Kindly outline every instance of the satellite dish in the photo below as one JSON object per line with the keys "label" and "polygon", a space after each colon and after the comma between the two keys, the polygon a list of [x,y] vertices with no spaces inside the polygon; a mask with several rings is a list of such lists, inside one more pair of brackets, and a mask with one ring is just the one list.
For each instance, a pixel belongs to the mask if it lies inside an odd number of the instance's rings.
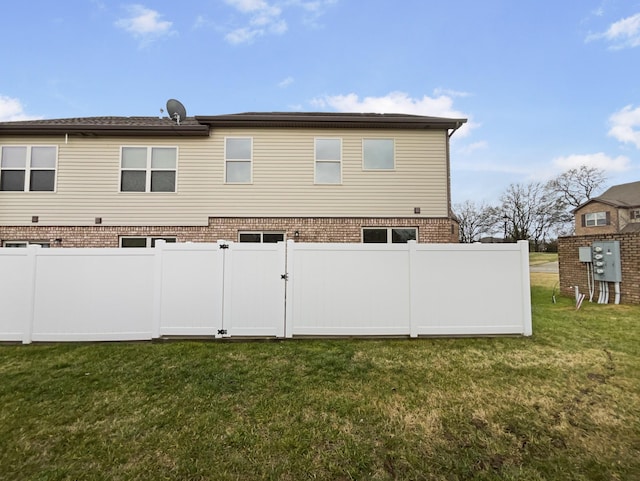
{"label": "satellite dish", "polygon": [[171,118],[175,120],[179,126],[181,119],[186,119],[186,109],[180,101],[173,99],[169,99],[166,104],[167,112]]}

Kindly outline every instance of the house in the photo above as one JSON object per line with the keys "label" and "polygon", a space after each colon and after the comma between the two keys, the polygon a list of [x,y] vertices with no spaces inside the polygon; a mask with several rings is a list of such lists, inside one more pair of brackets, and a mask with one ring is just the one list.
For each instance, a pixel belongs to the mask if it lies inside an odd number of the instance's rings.
{"label": "house", "polygon": [[275,242],[289,238],[307,242],[405,242],[413,238],[419,242],[458,242],[458,223],[451,210],[449,138],[467,120],[397,114],[318,113],[242,113],[226,115],[187,117],[176,122],[169,118],[145,117],[106,117],[0,122],[0,241],[5,248],[36,244],[48,247],[151,247],[158,238],[173,242],[214,242],[219,239],[247,242]]}
{"label": "house", "polygon": [[575,220],[575,235],[625,233],[640,232],[640,181],[633,182],[617,185],[610,188],[601,195],[591,199],[579,206],[573,211]]}

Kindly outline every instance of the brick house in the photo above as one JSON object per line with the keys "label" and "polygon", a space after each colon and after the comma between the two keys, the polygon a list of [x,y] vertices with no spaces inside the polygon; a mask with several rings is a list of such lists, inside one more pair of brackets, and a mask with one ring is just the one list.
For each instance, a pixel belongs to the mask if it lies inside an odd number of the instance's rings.
{"label": "brick house", "polygon": [[247,242],[275,242],[289,238],[309,242],[405,242],[413,238],[420,242],[458,242],[458,223],[451,210],[449,138],[467,120],[395,114],[309,113],[246,113],[226,115],[189,117],[177,122],[168,118],[146,117],[106,117],[0,122],[0,242],[4,248],[38,244],[48,247],[151,247],[157,238],[173,242],[214,242],[219,239]]}
{"label": "brick house", "polygon": [[575,235],[587,235],[621,233],[640,232],[640,181],[612,186],[601,195],[591,199],[579,206],[573,211],[575,220]]}

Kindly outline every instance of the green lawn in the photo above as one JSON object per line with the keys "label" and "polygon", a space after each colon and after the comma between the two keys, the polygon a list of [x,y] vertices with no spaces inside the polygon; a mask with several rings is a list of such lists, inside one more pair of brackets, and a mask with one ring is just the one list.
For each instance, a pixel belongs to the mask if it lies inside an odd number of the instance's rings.
{"label": "green lawn", "polygon": [[529,252],[529,265],[537,265],[552,262],[558,261],[558,253],[534,252]]}
{"label": "green lawn", "polygon": [[569,297],[551,303],[553,277],[532,274],[533,338],[358,340],[294,340],[279,342],[188,342],[0,345],[0,480],[354,480],[640,480],[640,307],[588,304],[576,311]]}

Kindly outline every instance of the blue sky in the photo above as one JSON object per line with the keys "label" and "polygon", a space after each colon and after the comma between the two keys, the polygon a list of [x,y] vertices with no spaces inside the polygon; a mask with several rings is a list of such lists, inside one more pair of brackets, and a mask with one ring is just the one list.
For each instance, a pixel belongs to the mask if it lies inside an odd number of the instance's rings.
{"label": "blue sky", "polygon": [[453,203],[471,201],[494,203],[509,184],[542,181],[569,168],[584,164],[604,169],[611,184],[640,180],[640,0],[458,0],[454,3],[431,0],[194,0],[184,1],[30,0],[3,3],[0,9],[3,27],[0,31],[0,120],[78,117],[110,115],[157,116],[169,98],[180,99],[190,115],[210,115],[254,111],[316,111],[395,112],[470,119],[467,125],[453,136],[451,154]]}

